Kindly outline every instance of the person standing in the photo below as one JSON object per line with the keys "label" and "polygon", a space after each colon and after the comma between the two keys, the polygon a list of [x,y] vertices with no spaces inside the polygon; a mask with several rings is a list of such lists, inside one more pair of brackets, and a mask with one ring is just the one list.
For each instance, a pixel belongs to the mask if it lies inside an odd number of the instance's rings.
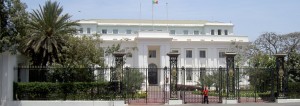
{"label": "person standing", "polygon": [[204,87],[203,93],[204,97],[203,103],[205,104],[205,103],[209,104],[208,97],[208,92],[209,92],[207,88],[208,87]]}

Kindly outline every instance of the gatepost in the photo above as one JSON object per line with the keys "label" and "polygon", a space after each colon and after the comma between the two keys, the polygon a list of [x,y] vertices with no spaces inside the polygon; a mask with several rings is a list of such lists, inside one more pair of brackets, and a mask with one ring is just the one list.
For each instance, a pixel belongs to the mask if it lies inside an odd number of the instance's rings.
{"label": "gatepost", "polygon": [[226,89],[226,97],[227,98],[223,99],[222,103],[225,104],[236,104],[238,103],[237,96],[237,92],[236,88],[237,89],[236,85],[238,82],[236,79],[237,73],[238,75],[237,71],[239,70],[235,70],[235,67],[234,58],[236,54],[235,52],[227,52],[225,53],[226,57],[226,83],[227,81],[226,86],[227,84]]}
{"label": "gatepost", "polygon": [[[122,104],[126,103],[126,101],[125,96],[127,96],[123,94],[125,94],[122,89],[123,89],[125,88],[121,86],[124,84],[122,84],[124,80],[123,81],[124,75],[123,70],[124,60],[123,58],[126,53],[120,52],[114,52],[113,55],[115,58],[115,68],[111,68],[111,80],[110,78],[111,83],[116,87],[113,87],[118,89],[116,89],[117,93],[121,94],[124,100],[125,101],[114,101],[113,104],[116,105],[124,105]],[[121,99],[120,97],[119,99]]]}
{"label": "gatepost", "polygon": [[13,101],[13,91],[14,73],[14,67],[18,66],[17,65],[17,57],[16,55],[12,55],[10,52],[6,51],[7,52],[0,53],[0,91],[0,106],[11,106],[11,104]]}
{"label": "gatepost", "polygon": [[168,54],[170,61],[169,59],[170,63],[170,77],[169,75],[170,81],[170,97],[169,104],[173,105],[176,104],[182,104],[183,102],[183,101],[179,99],[181,98],[179,98],[177,90],[179,89],[177,89],[178,77],[178,63],[177,65],[178,59],[178,55],[180,55],[179,53],[175,53],[171,52],[173,53],[167,53],[167,56]]}
{"label": "gatepost", "polygon": [[288,80],[288,74],[286,69],[285,71],[284,63],[285,63],[284,59],[286,55],[287,54],[276,54],[274,55],[276,58],[276,67],[277,79],[276,77],[277,81],[277,94],[274,96],[278,97],[276,98],[276,102],[278,103],[286,101],[287,97],[286,96],[286,91],[288,88],[287,82]]}

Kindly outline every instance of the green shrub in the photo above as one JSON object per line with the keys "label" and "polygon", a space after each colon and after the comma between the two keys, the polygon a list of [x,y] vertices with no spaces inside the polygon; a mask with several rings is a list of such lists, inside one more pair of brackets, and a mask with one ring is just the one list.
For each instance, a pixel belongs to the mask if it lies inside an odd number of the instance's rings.
{"label": "green shrub", "polygon": [[143,91],[141,92],[136,93],[136,97],[139,98],[146,98],[147,97],[147,93]]}
{"label": "green shrub", "polygon": [[99,83],[95,82],[81,82],[65,83],[61,83],[41,82],[22,82],[18,83],[14,83],[14,99],[17,100],[92,100],[96,99],[103,100],[112,99],[119,95],[120,96],[121,94],[114,94],[111,92],[117,92],[115,91],[110,91],[108,85],[109,87],[109,84],[104,82]]}
{"label": "green shrub", "polygon": [[16,83],[15,85],[15,89],[17,89],[13,91],[15,91],[15,99],[23,99],[21,98],[30,99],[47,99],[49,95],[53,92],[57,91],[58,85],[54,83],[42,82],[34,82],[30,83]]}
{"label": "green shrub", "polygon": [[202,88],[198,86],[192,85],[187,85],[177,84],[177,90],[180,91],[190,91],[201,90]]}
{"label": "green shrub", "polygon": [[287,97],[293,99],[299,99],[300,97],[300,82],[289,82],[288,85]]}

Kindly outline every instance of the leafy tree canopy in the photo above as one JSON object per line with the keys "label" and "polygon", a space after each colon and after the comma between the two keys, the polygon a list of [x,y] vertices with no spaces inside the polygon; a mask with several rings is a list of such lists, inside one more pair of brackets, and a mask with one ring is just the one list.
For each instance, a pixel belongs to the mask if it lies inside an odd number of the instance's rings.
{"label": "leafy tree canopy", "polygon": [[248,57],[250,60],[250,65],[253,67],[258,67],[275,68],[276,65],[275,58],[273,55],[279,53],[283,53],[287,54],[286,58],[285,59],[285,67],[289,74],[290,80],[290,81],[294,81],[299,82],[300,80],[300,32],[296,32],[285,34],[278,34],[274,32],[268,32],[264,33],[260,36],[249,46]]}
{"label": "leafy tree canopy", "polygon": [[81,66],[85,67],[98,66],[104,67],[104,52],[102,48],[100,46],[101,41],[99,37],[95,36],[86,36],[84,35],[80,37],[70,37],[68,40],[68,45],[66,48],[62,48],[64,49],[63,61],[61,64],[64,66],[80,67]]}
{"label": "leafy tree canopy", "polygon": [[54,1],[55,2],[47,1],[44,6],[40,6],[40,9],[34,10],[30,14],[28,25],[29,32],[25,39],[23,43],[22,48],[25,53],[32,58],[31,62],[32,60],[33,65],[43,65],[43,66],[51,64],[55,62],[59,62],[58,63],[62,61],[60,57],[63,55],[62,52],[63,48],[66,47],[69,37],[76,32],[76,30],[74,26],[79,25],[74,21],[70,21],[71,16],[67,14],[62,14],[63,10],[63,9],[59,4],[58,2]]}
{"label": "leafy tree canopy", "polygon": [[8,50],[14,52],[12,53],[16,53],[19,43],[22,39],[21,38],[26,35],[27,30],[26,23],[28,20],[28,13],[24,10],[26,9],[26,5],[18,0],[1,0],[0,3],[0,26],[0,53],[5,51]]}

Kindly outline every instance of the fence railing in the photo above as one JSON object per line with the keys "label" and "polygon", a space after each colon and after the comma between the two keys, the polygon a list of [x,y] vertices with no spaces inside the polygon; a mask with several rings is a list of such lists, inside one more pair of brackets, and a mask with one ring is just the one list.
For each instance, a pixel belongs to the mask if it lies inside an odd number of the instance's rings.
{"label": "fence railing", "polygon": [[[169,79],[170,72],[169,68],[157,68],[153,69],[145,68],[122,68],[118,69],[114,68],[88,68],[82,67],[72,68],[62,67],[64,68],[43,67],[29,66],[27,67],[19,67],[15,68],[18,76],[18,82],[14,82],[14,99],[19,100],[111,100],[122,99],[128,101],[128,103],[153,102],[165,103],[169,97],[170,77]],[[222,68],[183,68],[185,69],[178,68],[178,75],[177,90],[180,91],[180,99],[185,100],[185,103],[189,103],[202,102],[201,99],[202,94],[201,91],[204,86],[208,86],[211,93],[211,101],[220,102],[226,95],[226,69]],[[240,102],[263,102],[271,97],[271,92],[274,92],[276,97],[276,87],[272,88],[271,83],[277,84],[276,80],[272,79],[276,77],[276,73],[272,76],[271,72],[276,70],[271,68],[239,68],[238,80],[239,80],[238,86],[239,91],[238,96]],[[300,82],[288,82],[287,98],[300,98]],[[299,73],[300,70],[294,68],[293,73]],[[159,101],[160,98],[164,101]]]}

